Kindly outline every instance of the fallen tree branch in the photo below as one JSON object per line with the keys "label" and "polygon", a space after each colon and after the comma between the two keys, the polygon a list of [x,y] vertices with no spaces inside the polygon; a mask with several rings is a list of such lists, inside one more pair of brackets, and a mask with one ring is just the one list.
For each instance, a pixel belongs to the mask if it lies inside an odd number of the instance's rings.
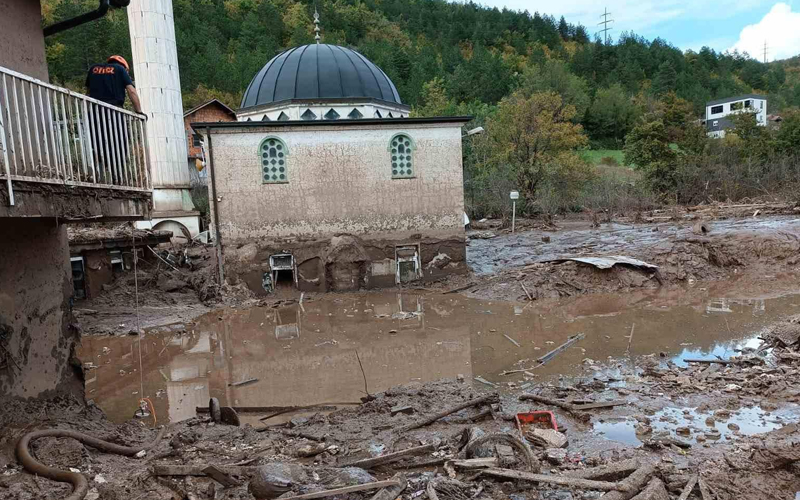
{"label": "fallen tree branch", "polygon": [[484,404],[497,402],[499,398],[497,394],[489,394],[489,395],[479,398],[474,399],[448,409],[444,411],[429,417],[421,421],[404,426],[399,429],[399,432],[405,432],[429,425],[442,418],[467,408]]}
{"label": "fallen tree branch", "polygon": [[358,467],[364,469],[369,469],[409,456],[436,451],[439,444],[439,442],[432,443],[395,452],[372,458],[357,461],[341,465],[341,467]]}
{"label": "fallen tree branch", "polygon": [[619,483],[619,489],[616,491],[611,491],[602,496],[602,500],[630,500],[635,496],[645,487],[655,473],[656,469],[655,465],[651,464],[646,464],[635,471],[624,480]]}
{"label": "fallen tree branch", "polygon": [[558,485],[578,488],[587,490],[606,491],[616,491],[620,486],[620,484],[611,482],[588,480],[586,479],[551,475],[537,474],[507,469],[490,468],[482,471],[480,474],[498,478],[511,479]]}
{"label": "fallen tree branch", "polygon": [[687,500],[691,494],[698,482],[699,477],[696,473],[689,478],[689,480],[679,496],[678,500]]}
{"label": "fallen tree branch", "polygon": [[396,474],[391,480],[397,480],[398,484],[393,486],[389,486],[378,491],[370,500],[395,500],[400,497],[400,494],[407,488],[408,482],[404,475],[400,474]]}
{"label": "fallen tree branch", "polygon": [[587,469],[564,472],[565,476],[578,478],[600,480],[608,480],[626,476],[635,471],[640,466],[640,461],[634,459],[630,459],[612,464]]}
{"label": "fallen tree branch", "polygon": [[365,491],[375,489],[386,488],[394,486],[397,487],[403,483],[395,479],[391,480],[379,481],[357,485],[344,487],[311,493],[288,497],[282,497],[281,500],[309,500],[328,497],[341,494],[347,494],[361,491]]}

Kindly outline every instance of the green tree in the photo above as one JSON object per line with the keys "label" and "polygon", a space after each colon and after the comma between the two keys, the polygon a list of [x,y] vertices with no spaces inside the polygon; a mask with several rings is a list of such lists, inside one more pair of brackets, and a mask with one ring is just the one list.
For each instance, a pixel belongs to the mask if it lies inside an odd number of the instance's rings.
{"label": "green tree", "polygon": [[580,125],[573,122],[575,111],[572,105],[563,106],[559,95],[551,92],[538,93],[528,96],[518,91],[501,101],[496,114],[487,121],[488,147],[492,165],[498,167],[509,166],[526,201],[531,205],[536,199],[537,193],[548,182],[554,183],[569,179],[570,186],[584,182],[591,176],[592,168],[580,158],[576,151],[588,144]]}
{"label": "green tree", "polygon": [[782,121],[778,130],[777,129],[775,140],[777,149],[784,153],[800,157],[800,109],[794,108],[795,109],[786,110],[782,116]]}
{"label": "green tree", "polygon": [[651,188],[656,192],[664,194],[674,191],[676,183],[677,152],[670,147],[670,140],[664,123],[660,119],[641,123],[635,127],[626,138],[624,149],[625,160],[627,164],[634,165],[636,169],[642,171]]}
{"label": "green tree", "polygon": [[581,122],[590,103],[589,88],[585,80],[570,72],[568,65],[563,61],[551,59],[540,65],[526,67],[521,78],[521,87],[526,93],[531,94],[543,92],[554,92],[560,95],[563,105],[572,105],[575,109],[574,121]]}
{"label": "green tree", "polygon": [[675,90],[677,85],[678,75],[676,70],[671,61],[668,60],[663,62],[659,67],[658,72],[653,80],[652,89],[653,93],[657,95],[662,95]]}
{"label": "green tree", "polygon": [[444,82],[441,78],[437,77],[423,85],[420,105],[412,108],[412,116],[428,117],[452,115],[455,107],[451,99],[448,98]]}
{"label": "green tree", "polygon": [[610,147],[616,147],[622,144],[626,136],[633,126],[640,113],[632,99],[619,84],[615,84],[610,87],[598,90],[584,120],[584,124],[592,139]]}
{"label": "green tree", "polygon": [[508,93],[512,83],[512,76],[510,68],[505,64],[501,56],[492,52],[482,45],[477,45],[473,50],[470,58],[459,64],[448,81],[448,91],[458,103],[477,99],[487,103],[496,103]]}

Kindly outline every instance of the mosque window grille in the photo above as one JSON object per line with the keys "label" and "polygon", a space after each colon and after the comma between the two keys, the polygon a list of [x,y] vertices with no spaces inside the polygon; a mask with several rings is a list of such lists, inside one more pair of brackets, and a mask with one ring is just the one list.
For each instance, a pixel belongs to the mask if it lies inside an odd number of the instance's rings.
{"label": "mosque window grille", "polygon": [[311,121],[316,120],[317,116],[311,109],[307,109],[300,117],[302,120]]}
{"label": "mosque window grille", "polygon": [[407,134],[397,134],[390,139],[389,148],[391,163],[391,171],[393,179],[411,178],[415,177],[415,163],[413,151],[417,148],[414,142]]}
{"label": "mosque window grille", "polygon": [[325,121],[326,120],[338,120],[340,117],[340,115],[335,109],[331,108],[324,116]]}
{"label": "mosque window grille", "polygon": [[363,115],[359,110],[354,108],[348,115],[349,120],[350,119],[362,119]]}
{"label": "mosque window grille", "polygon": [[288,115],[285,113],[283,112],[282,111],[277,119],[279,121],[289,121],[290,119]]}
{"label": "mosque window grille", "polygon": [[283,141],[276,137],[267,137],[261,143],[259,149],[260,166],[262,179],[262,183],[276,184],[289,182],[288,169],[288,149]]}

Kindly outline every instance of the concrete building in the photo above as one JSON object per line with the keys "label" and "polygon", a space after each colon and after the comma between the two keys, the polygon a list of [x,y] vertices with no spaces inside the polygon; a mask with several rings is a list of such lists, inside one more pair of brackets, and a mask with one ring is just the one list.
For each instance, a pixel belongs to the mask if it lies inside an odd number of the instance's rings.
{"label": "concrete building", "polygon": [[[152,196],[148,153],[144,145],[147,126],[143,117],[49,83],[44,41],[45,33],[55,33],[76,25],[74,20],[42,28],[41,4],[35,0],[0,0],[0,168],[0,337],[0,397],[34,397],[65,392],[82,393],[81,375],[74,370],[71,359],[79,334],[73,327],[71,305],[72,289],[67,224],[77,222],[130,221],[140,220],[150,216]],[[103,16],[108,4],[97,10],[97,16]]]}
{"label": "concrete building", "polygon": [[117,277],[133,269],[133,256],[135,251],[140,260],[151,261],[156,259],[147,251],[146,246],[155,247],[162,243],[168,243],[173,235],[168,231],[156,231],[134,230],[124,225],[105,227],[93,224],[68,227],[68,236],[74,300],[91,299],[99,296],[104,286],[112,283]]}
{"label": "concrete building", "polygon": [[211,176],[211,212],[224,274],[230,281],[244,280],[253,291],[265,291],[284,281],[303,290],[334,291],[394,285],[402,282],[431,279],[466,270],[463,215],[462,126],[470,117],[408,118],[409,107],[403,104],[392,81],[381,70],[362,55],[347,48],[317,43],[287,50],[270,60],[253,80],[244,95],[236,123],[193,123],[194,130],[204,136]]}
{"label": "concrete building", "polygon": [[236,112],[217,99],[212,99],[189,110],[184,113],[184,127],[188,146],[188,166],[192,186],[200,185],[207,186],[208,182],[208,171],[205,167],[205,156],[202,145],[202,136],[194,131],[191,126],[191,122],[227,122],[236,121]]}
{"label": "concrete building", "polygon": [[707,132],[710,137],[720,138],[725,136],[726,130],[733,126],[729,117],[733,114],[745,112],[750,112],[754,113],[758,124],[762,126],[767,126],[767,101],[766,96],[755,94],[748,94],[728,98],[711,101],[706,104],[706,112],[705,119]]}
{"label": "concrete building", "polygon": [[153,208],[152,219],[136,223],[138,228],[168,230],[177,235],[189,234],[192,238],[200,232],[200,213],[195,210],[189,189],[191,181],[190,172],[186,167],[187,145],[183,123],[183,111],[172,4],[172,0],[131,0],[127,9],[133,57],[133,70],[143,110],[148,116],[147,143],[153,163]]}

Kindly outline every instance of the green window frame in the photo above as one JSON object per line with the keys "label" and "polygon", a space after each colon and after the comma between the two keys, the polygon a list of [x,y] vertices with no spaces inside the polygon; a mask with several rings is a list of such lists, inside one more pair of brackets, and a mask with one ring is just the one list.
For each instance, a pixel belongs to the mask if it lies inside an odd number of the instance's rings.
{"label": "green window frame", "polygon": [[414,155],[417,146],[408,133],[398,133],[393,136],[389,142],[388,150],[390,157],[390,169],[393,179],[406,179],[416,177],[416,165]]}
{"label": "green window frame", "polygon": [[258,151],[261,177],[263,184],[280,184],[289,182],[289,174],[288,163],[289,151],[284,141],[277,137],[273,136],[268,136],[261,141]]}

